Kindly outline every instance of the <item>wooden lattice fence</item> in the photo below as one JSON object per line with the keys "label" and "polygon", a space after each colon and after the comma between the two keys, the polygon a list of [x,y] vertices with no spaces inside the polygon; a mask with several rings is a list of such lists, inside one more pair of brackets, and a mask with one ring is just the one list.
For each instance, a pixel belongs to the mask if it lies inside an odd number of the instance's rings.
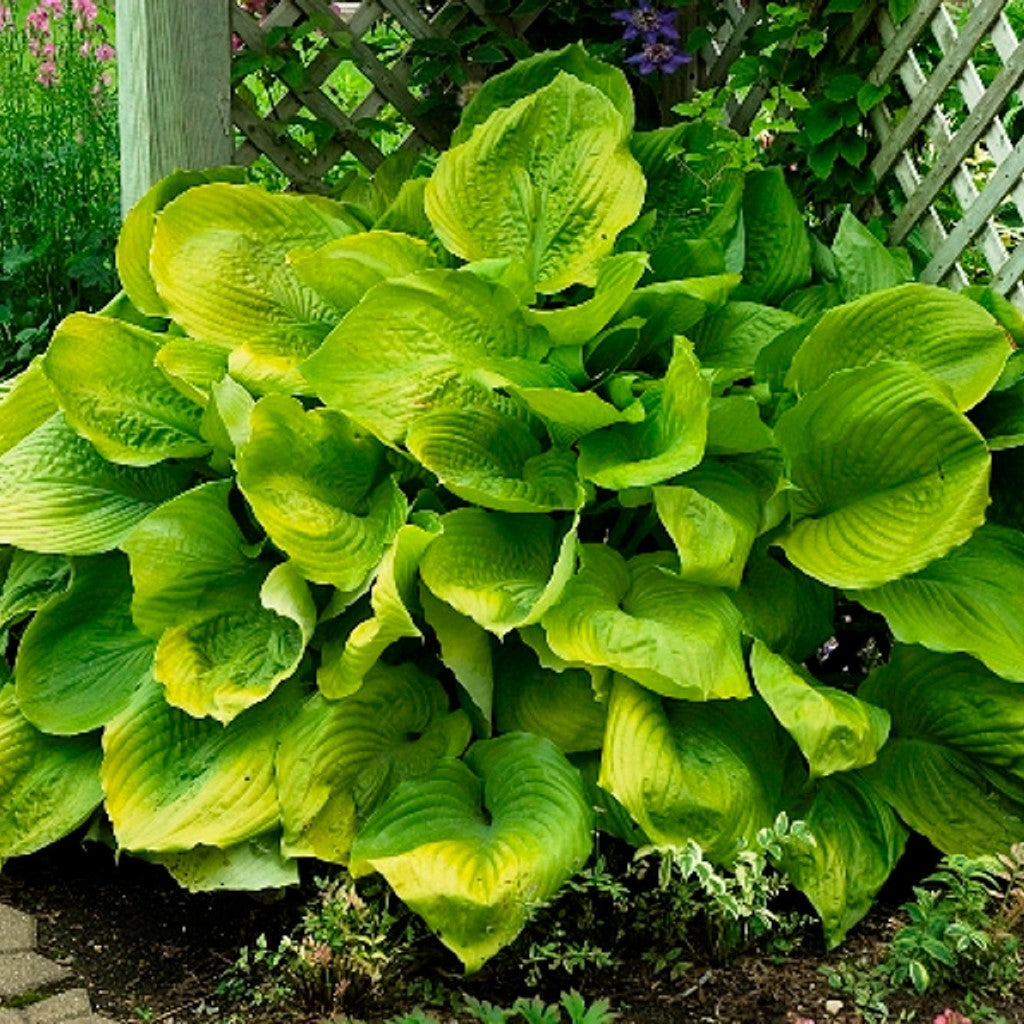
{"label": "wooden lattice fence", "polygon": [[[537,51],[546,41],[530,37],[531,26],[544,7],[517,21],[487,13],[484,0],[366,0],[333,5],[321,0],[280,0],[261,21],[230,0],[189,0],[189,4],[165,5],[148,0],[120,0],[119,13],[132,7],[168,10],[186,8],[202,25],[157,25],[164,32],[199,31],[214,92],[205,107],[220,112],[211,132],[190,124],[200,163],[269,161],[298,189],[324,192],[339,164],[356,162],[373,171],[391,150],[444,146],[449,127],[424,101],[423,87],[412,84],[410,48],[416,40],[445,40],[468,28],[495,29]],[[1007,0],[977,0],[965,21],[959,4],[922,0],[898,27],[890,20],[887,3],[871,0],[860,5],[838,47],[848,54],[871,38],[884,44],[869,81],[890,87],[890,98],[872,110],[864,131],[879,189],[860,213],[884,212],[891,221],[890,240],[896,244],[919,241],[930,256],[922,278],[961,287],[976,280],[990,281],[1024,309],[1024,140],[1014,140],[1005,123],[1007,110],[1024,102],[1024,50],[1006,16]],[[680,93],[722,84],[747,35],[766,14],[761,0],[724,0],[728,20],[675,84]],[[756,87],[728,107],[730,124],[746,132],[765,94]],[[260,76],[274,80],[256,102],[238,65],[247,55],[261,59]],[[140,120],[168,120],[153,89],[142,112],[132,108],[130,89],[127,117],[137,132]],[[129,203],[163,168],[135,160],[138,179],[126,189]],[[363,86],[349,104],[332,86],[341,68]],[[294,37],[316,42],[275,62],[282,40]],[[392,129],[387,148],[373,136],[383,123]],[[236,40],[235,73],[232,84],[228,39]],[[390,26],[392,46],[380,45],[381,26]],[[188,163],[177,152],[170,165]],[[216,16],[200,16],[200,7]]]}

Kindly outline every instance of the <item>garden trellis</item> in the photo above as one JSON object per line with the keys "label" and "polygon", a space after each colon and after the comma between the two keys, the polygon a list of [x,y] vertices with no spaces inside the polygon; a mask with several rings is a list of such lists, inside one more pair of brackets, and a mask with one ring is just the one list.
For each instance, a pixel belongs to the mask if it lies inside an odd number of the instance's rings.
{"label": "garden trellis", "polygon": [[[125,204],[129,204],[170,167],[230,163],[249,164],[263,155],[300,191],[325,191],[328,174],[343,159],[375,171],[386,155],[364,128],[387,112],[407,149],[446,144],[446,130],[411,84],[409,47],[413,40],[441,40],[470,25],[495,27],[537,49],[544,43],[529,36],[542,5],[521,20],[489,14],[482,0],[453,0],[429,7],[406,0],[375,0],[331,5],[321,0],[283,0],[261,22],[228,0],[202,0],[182,5],[123,0],[119,13],[125,147]],[[983,278],[1024,308],[1024,229],[1024,140],[1014,141],[1004,122],[1005,112],[1024,97],[1024,50],[1005,15],[1006,0],[980,0],[958,30],[951,7],[937,0],[922,0],[897,28],[886,3],[862,3],[840,45],[851,52],[873,32],[885,45],[869,79],[876,85],[890,85],[893,98],[872,110],[866,132],[878,189],[864,213],[883,212],[891,218],[890,243],[901,244],[918,231],[931,257],[921,277],[957,288]],[[258,110],[240,80],[232,85],[230,40],[232,32],[248,54],[267,54],[274,40],[314,21],[323,40],[297,74],[295,60],[282,66],[272,101]],[[682,93],[723,82],[745,36],[766,14],[760,0],[727,0],[728,21],[676,84]],[[328,79],[345,61],[366,82],[357,104],[347,110],[331,92]],[[729,111],[734,128],[748,129],[764,93],[755,88]],[[406,42],[383,55],[367,39],[383,22],[393,24]],[[306,144],[290,126],[317,123],[316,144]],[[999,69],[986,84],[976,65],[981,54]],[[893,115],[901,99],[910,103],[898,118]]]}

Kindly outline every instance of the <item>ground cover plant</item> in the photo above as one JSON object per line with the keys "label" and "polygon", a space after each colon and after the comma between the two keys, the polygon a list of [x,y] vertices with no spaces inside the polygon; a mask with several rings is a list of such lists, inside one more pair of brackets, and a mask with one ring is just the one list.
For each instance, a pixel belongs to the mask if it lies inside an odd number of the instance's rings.
{"label": "ground cover plant", "polygon": [[0,5],[0,159],[0,373],[6,376],[21,368],[43,347],[60,319],[75,309],[98,309],[118,290],[112,258],[119,225],[118,139],[114,65],[112,5],[104,0],[42,0],[38,3],[8,0]]}
{"label": "ground cover plant", "polygon": [[[354,878],[378,872],[472,972],[488,961],[589,859],[596,827],[630,842],[730,865],[784,814],[801,824],[769,844],[773,861],[810,900],[833,947],[865,913],[899,857],[909,826],[949,853],[984,854],[1010,847],[1024,832],[1020,702],[1024,537],[1011,460],[1024,439],[1020,317],[990,291],[968,297],[909,281],[909,264],[847,214],[829,248],[809,235],[779,169],[744,170],[732,159],[728,134],[704,123],[636,133],[625,76],[574,46],[527,60],[480,88],[430,178],[382,178],[366,203],[263,192],[228,170],[174,175],[151,190],[125,222],[117,253],[124,293],[99,314],[74,313],[0,401],[0,617],[8,645],[0,701],[0,858],[36,851],[88,821],[120,849],[162,864],[188,888],[267,888],[295,881],[300,857],[346,865]],[[890,656],[868,673],[811,674],[842,622],[872,614],[896,637]]]}

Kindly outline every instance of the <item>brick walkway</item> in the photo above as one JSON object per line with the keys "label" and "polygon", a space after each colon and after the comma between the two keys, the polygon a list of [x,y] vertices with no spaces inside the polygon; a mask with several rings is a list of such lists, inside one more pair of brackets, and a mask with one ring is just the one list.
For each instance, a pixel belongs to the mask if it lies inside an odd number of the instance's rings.
{"label": "brick walkway", "polygon": [[93,1014],[87,993],[84,989],[72,988],[44,998],[41,993],[66,981],[71,975],[67,969],[43,957],[36,952],[36,923],[30,915],[0,904],[0,1024],[114,1024],[109,1019]]}

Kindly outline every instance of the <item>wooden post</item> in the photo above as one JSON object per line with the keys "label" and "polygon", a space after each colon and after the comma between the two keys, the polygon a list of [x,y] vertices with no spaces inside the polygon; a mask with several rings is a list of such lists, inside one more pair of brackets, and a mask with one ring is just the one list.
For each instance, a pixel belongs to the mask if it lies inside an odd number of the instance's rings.
{"label": "wooden post", "polygon": [[232,163],[233,147],[230,106],[230,0],[118,0],[116,22],[118,58],[122,209],[125,213],[153,183],[175,169],[192,169]]}

